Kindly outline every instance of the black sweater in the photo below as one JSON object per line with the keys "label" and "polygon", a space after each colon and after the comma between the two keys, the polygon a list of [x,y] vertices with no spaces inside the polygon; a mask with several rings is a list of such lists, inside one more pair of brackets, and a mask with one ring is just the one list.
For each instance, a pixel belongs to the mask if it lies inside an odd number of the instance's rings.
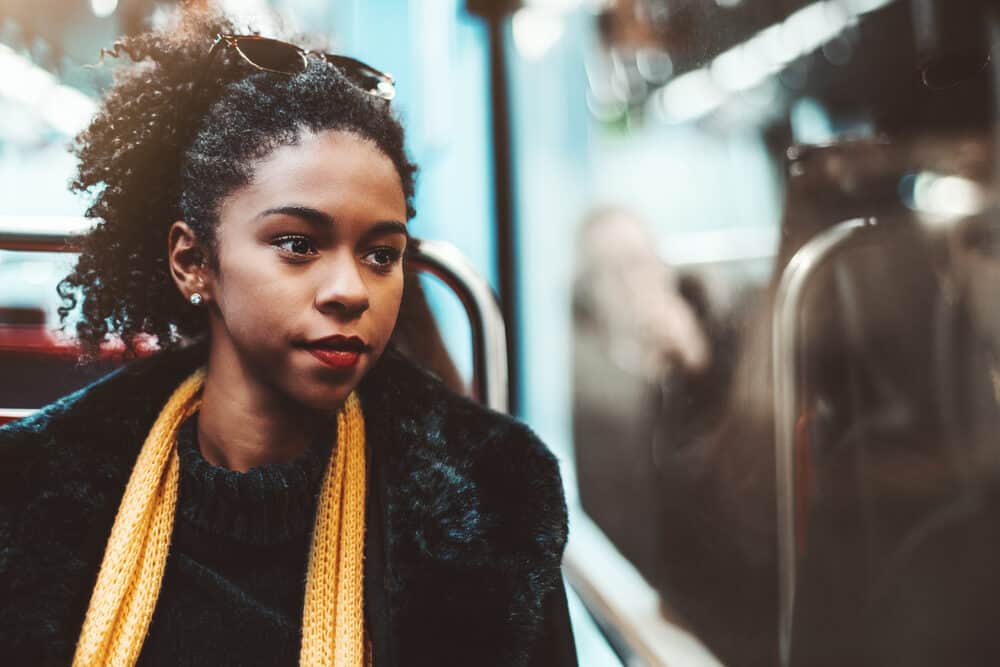
{"label": "black sweater", "polygon": [[215,466],[204,460],[197,445],[197,415],[184,424],[179,434],[180,482],[171,547],[154,617],[138,664],[144,666],[173,666],[192,662],[192,656],[213,656],[213,665],[297,665],[299,652],[304,588],[310,539],[318,492],[334,434],[327,434],[294,463],[267,465],[242,473]]}

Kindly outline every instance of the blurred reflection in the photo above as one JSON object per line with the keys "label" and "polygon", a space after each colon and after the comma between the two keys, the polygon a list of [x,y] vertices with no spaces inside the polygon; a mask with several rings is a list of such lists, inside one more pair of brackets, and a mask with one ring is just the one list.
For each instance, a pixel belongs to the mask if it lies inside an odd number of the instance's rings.
{"label": "blurred reflection", "polygon": [[657,480],[653,439],[659,411],[661,385],[673,372],[700,373],[710,362],[709,343],[693,306],[680,292],[676,275],[659,257],[655,240],[642,221],[626,210],[604,209],[592,212],[582,224],[577,241],[577,271],[574,283],[574,436],[582,506],[647,577],[658,568],[659,558],[655,532],[648,529],[656,519]]}
{"label": "blurred reflection", "polygon": [[[580,227],[574,288],[574,436],[580,495],[584,509],[649,581],[662,584],[686,578],[674,556],[690,554],[671,549],[679,527],[671,505],[676,500],[690,518],[699,503],[684,491],[690,489],[687,456],[718,416],[731,366],[732,333],[711,314],[704,285],[692,276],[682,278],[660,258],[656,241],[641,219],[624,209],[603,209],[592,212]],[[687,572],[700,579],[687,581],[697,589],[696,598],[708,600],[712,594],[701,584],[718,573],[701,561]],[[699,522],[698,533],[707,527]],[[683,488],[675,482],[683,477]]]}
{"label": "blurred reflection", "polygon": [[[900,567],[935,524],[969,502],[980,485],[970,483],[970,471],[983,480],[994,477],[996,466],[983,457],[984,437],[996,432],[997,414],[988,375],[989,331],[997,308],[976,296],[997,286],[989,277],[994,265],[981,254],[991,238],[987,215],[971,226],[904,210],[898,192],[910,173],[934,172],[986,187],[993,145],[983,138],[951,137],[907,142],[864,141],[793,150],[781,246],[773,286],[795,251],[830,225],[855,216],[878,216],[880,227],[866,245],[845,249],[817,273],[800,315],[802,348],[796,351],[800,381],[795,438],[801,568],[792,665],[996,664],[997,652],[987,662],[952,660],[986,648],[973,635],[982,631],[972,610],[991,603],[992,594],[962,584],[963,574],[941,562],[921,561],[923,580],[900,578]],[[727,421],[755,423],[761,428],[721,429],[716,451],[705,449],[722,507],[743,505],[737,521],[728,524],[747,555],[770,559],[773,519],[771,405],[763,401],[756,416],[739,402],[730,405]],[[740,378],[755,367],[759,388],[767,386],[769,335],[750,336],[741,355],[734,392],[740,393]],[[996,553],[1000,544],[978,543],[977,558]],[[770,306],[757,317],[756,329],[769,329]],[[771,604],[763,593],[751,603],[770,615]],[[979,252],[968,247],[969,230],[977,230]],[[727,483],[726,468],[735,479],[755,480],[741,486]],[[886,598],[889,590],[906,591],[907,596]],[[963,550],[952,545],[950,558],[960,558]],[[981,304],[976,314],[967,307],[978,300]],[[773,569],[762,570],[772,586]],[[976,528],[964,534],[972,542]]]}
{"label": "blurred reflection", "polygon": [[[990,247],[989,214],[962,224],[922,210],[904,213],[898,184],[911,182],[908,173],[946,174],[940,178],[986,188],[993,142],[981,137],[948,137],[910,142],[858,142],[794,151],[779,268],[810,238],[840,219],[877,215],[880,226],[865,245],[844,250],[817,274],[801,315],[800,386],[796,441],[801,569],[793,639],[792,664],[818,665],[955,664],[995,664],[1000,655],[977,619],[994,605],[989,572],[976,572],[980,585],[969,586],[970,569],[955,569],[948,560],[993,560],[1000,546],[978,527],[966,525],[958,532],[974,550],[952,541],[947,547],[934,536],[995,480],[997,469],[983,439],[996,432],[997,412],[989,379],[990,328],[997,309],[976,296],[994,288],[992,261],[981,254]],[[905,573],[910,567],[922,571],[918,579]],[[961,208],[957,189],[950,206]],[[978,251],[967,242],[978,238]],[[922,209],[927,198],[914,200]]]}
{"label": "blurred reflection", "polygon": [[727,665],[775,665],[777,591],[771,317],[777,280],[796,251],[822,231],[849,217],[878,216],[879,225],[868,243],[843,250],[816,274],[800,315],[803,345],[797,352],[800,381],[796,431],[800,572],[792,664],[821,665],[953,664],[954,656],[973,656],[962,664],[997,664],[1000,642],[976,620],[1000,611],[1000,579],[992,565],[1000,551],[1000,531],[991,526],[1000,496],[1000,458],[994,446],[998,423],[1000,319],[994,297],[1000,282],[1000,218],[988,210],[960,220],[942,215],[990,205],[992,141],[979,135],[913,141],[858,140],[791,150],[781,246],[767,295],[744,289],[723,308],[701,279],[680,277],[657,257],[655,240],[635,217],[616,209],[593,214],[581,229],[574,297],[574,424],[581,497],[585,509],[664,597],[665,613],[690,626]]}
{"label": "blurred reflection", "polygon": [[[797,665],[1000,665],[1000,641],[989,622],[1000,609],[999,530],[993,526],[1000,507],[1000,456],[996,448],[1000,398],[999,217],[995,181],[996,68],[988,65],[1000,34],[994,1],[913,0],[906,2],[735,3],[730,14],[724,3],[689,3],[645,21],[645,37],[629,37],[630,14],[615,2],[598,25],[610,56],[647,42],[650,29],[673,60],[674,76],[648,92],[654,120],[723,134],[735,119],[761,126],[778,162],[788,145],[808,137],[830,137],[834,144],[788,149],[780,241],[769,287],[757,294],[745,280],[732,298],[720,299],[708,281],[673,278],[708,345],[703,363],[650,363],[661,356],[662,342],[640,338],[625,297],[603,311],[582,309],[579,276],[574,301],[576,345],[574,423],[583,506],[662,595],[667,614],[689,626],[727,665],[777,665],[778,576],[775,477],[775,421],[771,322],[778,283],[791,258],[808,242],[841,221],[862,216],[879,222],[863,241],[844,248],[816,272],[799,313],[800,348],[778,352],[796,360],[795,439],[798,574],[791,663]],[[764,115],[755,114],[736,92],[766,85],[779,89]],[[718,189],[702,189],[705,228],[711,228],[714,199],[732,185],[720,164]],[[663,182],[667,197],[683,195],[684,183]],[[822,121],[821,134],[808,127],[807,111]],[[852,128],[874,138],[845,141]],[[711,23],[713,30],[671,31]],[[597,311],[607,320],[599,325],[586,321]],[[635,291],[659,289],[659,278]],[[604,404],[621,394],[616,411]],[[644,5],[674,8],[670,3],[650,1]],[[588,68],[590,93],[599,91]]]}
{"label": "blurred reflection", "polygon": [[618,366],[629,375],[655,380],[674,364],[697,372],[708,364],[710,354],[707,341],[688,302],[680,292],[675,273],[660,257],[656,240],[642,221],[631,212],[621,209],[608,208],[592,212],[583,223],[578,238],[578,268],[574,286],[574,301],[578,324],[589,333],[595,334]]}
{"label": "blurred reflection", "polygon": [[[998,467],[995,440],[998,425],[992,352],[997,343],[996,306],[983,300],[984,292],[996,292],[997,259],[982,242],[996,224],[990,213],[946,229],[945,248],[910,243],[910,263],[895,266],[891,296],[869,305],[861,349],[856,335],[848,339],[854,376],[841,393],[840,404],[866,407],[865,413],[845,414],[848,429],[823,433],[823,439],[808,443],[817,457],[809,522],[809,542],[805,555],[794,651],[796,664],[823,665],[845,664],[972,665],[997,664],[1000,647],[990,629],[1000,591],[994,565],[1000,546],[994,525]],[[871,318],[872,311],[905,298],[906,290],[926,290],[921,296],[908,298],[908,312],[893,312],[893,318]],[[889,254],[884,245],[873,259],[883,262]],[[856,265],[853,272],[863,279],[865,267]],[[898,234],[891,239],[893,252],[899,244]],[[881,403],[871,389],[881,387]]]}

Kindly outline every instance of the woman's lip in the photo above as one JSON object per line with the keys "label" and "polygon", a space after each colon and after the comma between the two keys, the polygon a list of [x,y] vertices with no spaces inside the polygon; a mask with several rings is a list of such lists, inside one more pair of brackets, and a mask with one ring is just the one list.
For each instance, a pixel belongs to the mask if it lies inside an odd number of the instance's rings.
{"label": "woman's lip", "polygon": [[306,349],[324,364],[335,369],[344,370],[350,369],[357,365],[361,355],[361,351],[351,350],[341,350],[328,348],[314,347],[310,347]]}
{"label": "woman's lip", "polygon": [[338,334],[304,342],[303,345],[308,348],[348,349],[362,351],[366,350],[368,347],[364,340],[357,336],[347,336]]}

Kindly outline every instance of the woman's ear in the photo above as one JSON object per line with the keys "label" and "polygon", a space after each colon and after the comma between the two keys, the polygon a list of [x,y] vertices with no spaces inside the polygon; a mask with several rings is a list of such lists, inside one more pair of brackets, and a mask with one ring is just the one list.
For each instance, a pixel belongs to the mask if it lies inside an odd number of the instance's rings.
{"label": "woman's ear", "polygon": [[185,221],[176,221],[171,226],[168,236],[168,258],[171,274],[184,299],[190,301],[191,296],[196,293],[200,295],[203,303],[211,299],[211,282],[206,250],[198,240],[193,229]]}

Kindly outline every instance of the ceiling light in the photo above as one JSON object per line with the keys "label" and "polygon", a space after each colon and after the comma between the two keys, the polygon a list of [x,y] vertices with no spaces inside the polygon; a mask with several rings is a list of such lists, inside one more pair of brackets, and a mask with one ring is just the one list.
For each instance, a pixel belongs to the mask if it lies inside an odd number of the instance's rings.
{"label": "ceiling light", "polygon": [[559,40],[563,32],[563,21],[559,14],[547,9],[537,8],[528,6],[518,10],[512,18],[512,30],[514,42],[518,51],[526,60],[533,61],[540,60]]}
{"label": "ceiling light", "polygon": [[90,0],[90,6],[94,15],[99,18],[104,18],[109,16],[114,13],[118,6],[118,0]]}

